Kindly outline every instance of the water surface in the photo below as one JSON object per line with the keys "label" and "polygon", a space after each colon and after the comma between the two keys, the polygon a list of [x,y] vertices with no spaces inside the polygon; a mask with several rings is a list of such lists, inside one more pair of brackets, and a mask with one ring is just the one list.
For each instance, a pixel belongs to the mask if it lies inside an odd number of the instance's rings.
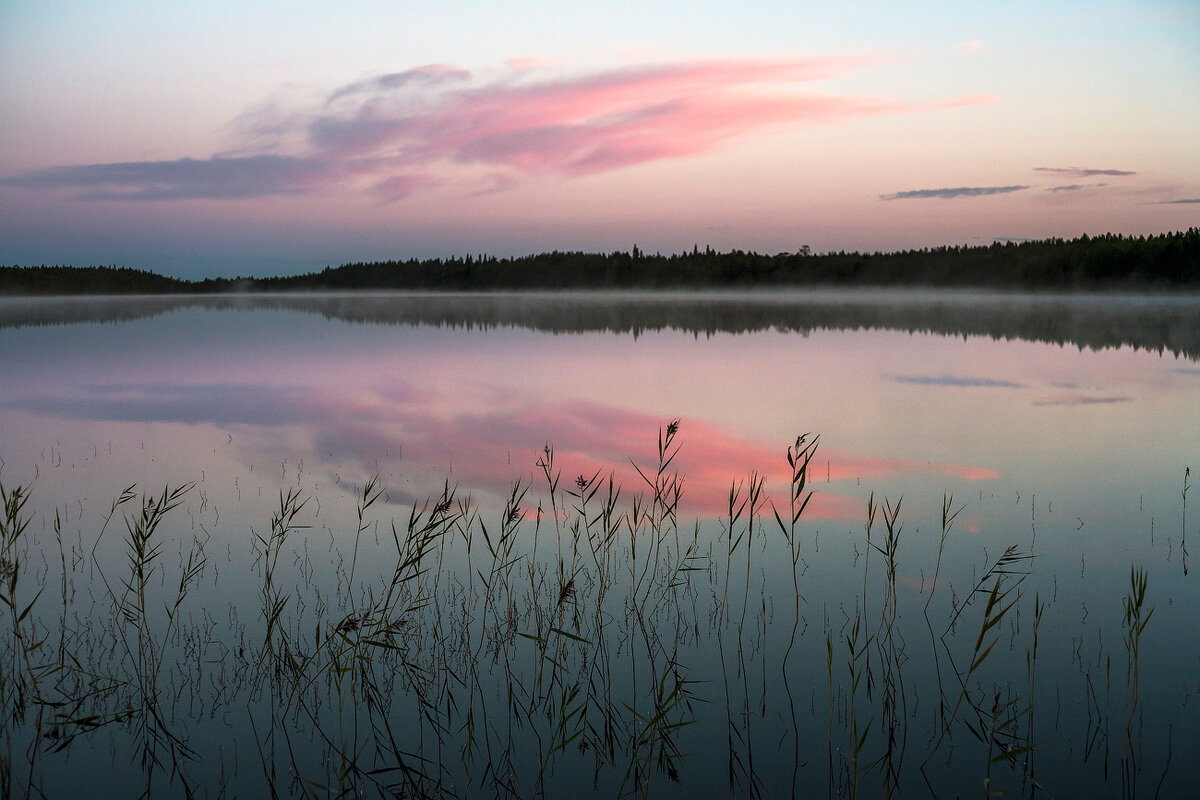
{"label": "water surface", "polygon": [[[1191,697],[1200,690],[1200,640],[1184,533],[1198,537],[1196,510],[1186,517],[1186,472],[1200,453],[1200,301],[1194,297],[787,292],[662,294],[368,295],[0,300],[0,481],[28,486],[27,583],[49,585],[31,615],[45,630],[91,644],[95,671],[139,675],[127,621],[107,611],[124,595],[128,502],[102,527],[125,487],[152,494],[195,483],[164,524],[154,591],[171,593],[191,547],[206,560],[173,635],[171,721],[196,757],[165,749],[158,769],[141,765],[133,716],[79,735],[65,751],[35,758],[34,782],[54,796],[73,791],[54,759],[129,761],[127,780],[244,792],[333,784],[379,792],[383,774],[413,794],[649,793],[780,794],[979,793],[986,777],[1011,795],[1154,792],[1183,797],[1198,777],[1186,754],[1200,739]],[[413,506],[451,490],[464,516],[450,520],[433,566],[405,588],[426,599],[404,612],[425,632],[403,644],[414,673],[385,692],[388,712],[323,660],[307,666],[328,692],[308,705],[269,681],[262,650],[265,544],[283,490],[308,499],[282,548],[275,580],[289,600],[286,637],[270,646],[325,654],[312,632],[374,609],[396,561],[391,525],[405,533]],[[969,670],[988,597],[971,591],[1009,547],[1026,576],[1002,579],[1015,605],[994,629],[1002,639],[976,673]],[[770,504],[787,518],[790,444],[820,436],[805,488],[814,491],[789,547]],[[588,508],[566,491],[614,475],[620,546],[588,544],[602,490]],[[511,571],[481,584],[513,481],[525,488]],[[1132,567],[1146,570],[1151,616],[1140,643],[1135,704],[1126,613]],[[678,507],[653,503],[661,436],[678,419],[677,452],[665,473],[682,479]],[[884,509],[898,505],[893,570],[886,559]],[[383,748],[379,720],[408,720],[394,750]],[[731,521],[731,486],[741,502],[760,476],[764,494]],[[183,679],[198,651],[213,673],[205,687]],[[959,512],[938,561],[945,498]],[[375,475],[382,493],[358,521],[364,488]],[[293,714],[272,728],[269,698]],[[432,691],[441,701],[434,713],[417,698]],[[868,501],[879,504],[868,542]],[[90,703],[117,702],[113,687]],[[501,583],[510,612],[496,612]]]}

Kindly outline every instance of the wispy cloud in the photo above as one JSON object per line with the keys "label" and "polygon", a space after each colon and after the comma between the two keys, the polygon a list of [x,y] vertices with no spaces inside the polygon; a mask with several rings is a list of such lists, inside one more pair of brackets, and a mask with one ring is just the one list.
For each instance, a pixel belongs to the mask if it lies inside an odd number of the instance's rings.
{"label": "wispy cloud", "polygon": [[1101,182],[1092,184],[1072,184],[1049,187],[1047,191],[1052,193],[1071,192],[1077,192],[1085,189],[1106,187],[1109,184]]}
{"label": "wispy cloud", "polygon": [[1008,381],[984,378],[948,375],[932,376],[884,375],[887,379],[897,382],[921,385],[955,387],[1023,388],[1024,384]]}
{"label": "wispy cloud", "polygon": [[1200,204],[1200,198],[1187,198],[1185,199],[1180,199],[1168,201],[1163,201],[1159,204]]}
{"label": "wispy cloud", "polygon": [[369,192],[378,198],[386,202],[394,202],[406,198],[424,188],[436,183],[436,179],[426,175],[413,174],[411,175],[396,175],[382,179],[370,186]]}
{"label": "wispy cloud", "polygon": [[269,195],[302,194],[317,186],[327,185],[341,179],[348,171],[345,166],[319,159],[276,155],[214,157],[202,160],[186,158],[170,161],[130,162],[57,167],[26,173],[3,179],[4,183],[34,189],[73,189],[78,200],[127,200],[158,201],[184,199],[236,199]]}
{"label": "wispy cloud", "polygon": [[1054,168],[1048,167],[1037,167],[1032,170],[1039,173],[1049,173],[1056,176],[1076,178],[1085,178],[1101,176],[1111,176],[1120,177],[1137,175],[1135,171],[1112,169],[1095,169],[1075,167]]}
{"label": "wispy cloud", "polygon": [[1115,404],[1132,402],[1134,398],[1126,396],[1096,396],[1071,394],[1045,398],[1033,401],[1034,406],[1079,406],[1105,404]]}
{"label": "wispy cloud", "polygon": [[1010,193],[1031,188],[1027,185],[1011,185],[1009,186],[966,187],[911,190],[880,196],[881,200],[923,199],[936,198],[945,199],[963,197],[976,197]]}
{"label": "wispy cloud", "polygon": [[374,95],[390,92],[416,84],[426,87],[433,87],[469,81],[471,75],[469,71],[452,65],[432,64],[396,73],[392,73],[343,85],[330,94],[326,102],[327,107],[343,98],[355,95]]}
{"label": "wispy cloud", "polygon": [[2,182],[32,189],[67,190],[80,199],[129,200],[228,199],[308,193],[337,186],[357,188],[391,202],[438,182],[435,178],[473,164],[491,168],[482,191],[501,189],[522,176],[552,174],[580,177],[653,161],[702,155],[734,140],[806,124],[829,124],[860,117],[962,107],[995,102],[996,96],[972,95],[919,104],[872,96],[820,94],[806,88],[814,82],[844,75],[880,61],[867,55],[770,59],[718,60],[657,64],[586,73],[570,73],[548,62],[521,58],[494,72],[475,74],[454,65],[431,65],[351,82],[293,108],[274,100],[246,112],[236,126],[246,139],[235,149],[205,158],[62,166],[8,176]]}

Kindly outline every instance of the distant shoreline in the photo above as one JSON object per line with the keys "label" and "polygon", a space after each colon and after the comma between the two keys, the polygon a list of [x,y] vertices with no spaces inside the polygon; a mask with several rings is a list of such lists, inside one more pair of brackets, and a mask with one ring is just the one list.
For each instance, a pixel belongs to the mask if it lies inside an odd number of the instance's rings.
{"label": "distant shoreline", "polygon": [[884,253],[812,253],[807,249],[770,255],[738,250],[718,252],[708,248],[667,255],[646,253],[635,246],[629,252],[595,253],[557,251],[506,259],[485,255],[417,260],[351,263],[297,276],[216,278],[192,281],[126,267],[0,266],[0,296],[153,294],[157,295],[368,290],[507,291],[518,290],[678,290],[774,288],[904,288],[1045,291],[1200,292],[1200,227],[1186,231],[1139,237],[1117,235],[1000,243],[974,247],[951,246]]}

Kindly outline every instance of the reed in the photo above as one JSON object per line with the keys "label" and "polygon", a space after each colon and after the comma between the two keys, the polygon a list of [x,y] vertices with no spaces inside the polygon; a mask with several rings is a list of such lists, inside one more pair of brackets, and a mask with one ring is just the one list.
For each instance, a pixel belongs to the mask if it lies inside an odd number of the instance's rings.
{"label": "reed", "polygon": [[1187,563],[1188,557],[1188,553],[1186,545],[1186,534],[1187,528],[1186,523],[1187,495],[1190,488],[1190,466],[1185,468],[1182,491],[1181,524],[1181,545],[1183,569],[1185,577],[1188,573],[1188,568]]}
{"label": "reed", "polygon": [[1123,640],[1127,656],[1126,681],[1127,686],[1126,715],[1127,724],[1131,721],[1138,707],[1141,663],[1140,648],[1142,637],[1155,609],[1146,607],[1146,595],[1148,583],[1147,571],[1143,568],[1132,567],[1130,573],[1130,587],[1128,595],[1124,599]]}
{"label": "reed", "polygon": [[884,595],[880,612],[880,620],[873,637],[879,661],[880,711],[880,727],[885,736],[883,751],[874,764],[883,772],[886,793],[889,797],[900,789],[900,776],[907,740],[907,706],[902,667],[905,659],[905,647],[897,627],[898,615],[897,571],[899,545],[902,526],[899,522],[902,498],[893,505],[885,497],[883,508],[884,537],[881,543],[873,545],[884,560]]}
{"label": "reed", "polygon": [[281,663],[290,663],[295,667],[292,655],[288,650],[286,640],[281,635],[277,652],[274,640],[279,629],[283,613],[290,598],[284,595],[283,588],[276,581],[279,559],[289,535],[293,532],[310,527],[296,522],[297,517],[309,501],[297,491],[289,488],[286,495],[282,490],[279,494],[279,507],[272,517],[270,534],[264,535],[254,533],[262,564],[263,584],[261,591],[262,613],[266,626],[259,658],[261,664],[269,655],[276,656]]}
{"label": "reed", "polygon": [[[37,697],[38,673],[36,658],[40,644],[28,618],[45,587],[33,587],[32,598],[24,588],[28,580],[26,552],[22,546],[32,517],[24,510],[29,498],[29,488],[18,484],[9,490],[0,482],[0,601],[7,610],[9,623],[4,644],[5,668],[0,671],[0,705],[4,710],[0,724],[0,734],[3,738],[3,749],[0,753],[0,786],[5,797],[15,797],[18,764],[16,760],[17,728],[25,723],[27,714]],[[29,752],[29,776],[35,772],[38,751],[34,749]]]}
{"label": "reed", "polygon": [[961,615],[977,596],[985,598],[982,616],[966,665],[961,666],[947,648],[958,686],[956,697],[933,745],[922,764],[922,770],[927,766],[947,736],[952,736],[954,725],[964,705],[974,717],[965,720],[964,724],[968,731],[989,749],[983,780],[985,791],[990,791],[992,748],[997,747],[1006,754],[1017,752],[1017,747],[1007,736],[1014,730],[1018,718],[1010,715],[1014,704],[1011,697],[1001,701],[1001,692],[976,689],[973,684],[1000,641],[999,626],[1014,611],[1021,598],[1020,587],[1029,573],[1023,566],[1034,557],[1012,545],[997,558],[979,580],[964,604],[953,615],[942,636],[943,644]]}
{"label": "reed", "polygon": [[[494,506],[478,506],[448,481],[431,497],[398,510],[377,475],[361,482],[339,503],[298,482],[277,493],[268,530],[198,535],[186,527],[216,516],[205,494],[196,512],[191,485],[144,495],[132,487],[118,493],[89,542],[71,540],[62,514],[48,516],[44,562],[26,487],[0,488],[0,595],[7,618],[0,641],[4,796],[54,796],[66,757],[131,761],[142,794],[297,797],[560,796],[571,794],[648,797],[674,791],[762,796],[819,791],[842,797],[896,796],[922,776],[933,794],[1044,794],[1031,756],[1060,730],[1054,705],[1062,676],[1046,672],[1045,623],[1064,624],[1049,592],[1032,592],[1032,625],[1020,625],[1034,555],[1014,546],[974,567],[956,556],[969,540],[949,536],[961,511],[949,493],[923,518],[919,501],[868,498],[864,526],[841,540],[807,533],[813,498],[811,466],[820,438],[804,433],[786,449],[787,499],[771,500],[767,473],[755,471],[731,485],[720,520],[681,523],[678,420],[660,428],[651,466],[639,466],[636,494],[597,470],[562,483],[551,445],[540,454],[537,481],[516,480]],[[1140,702],[1150,607],[1147,570],[1135,567],[1124,603],[1123,639],[1127,655],[1122,778],[1132,791],[1138,771],[1135,727],[1151,705]],[[853,549],[861,572],[822,594],[824,625],[811,631],[805,615],[814,590],[803,570],[812,560],[818,580],[832,555]],[[1105,742],[1108,714],[1092,678],[1108,650],[1078,660],[1090,738]],[[941,524],[927,597],[919,598],[913,575],[922,518],[935,530]],[[115,542],[99,547],[111,520],[126,521],[119,569],[108,564]],[[912,612],[919,605],[930,637],[912,637]],[[228,559],[211,557],[220,536],[230,539]],[[954,584],[973,587],[959,601]],[[238,535],[247,555],[233,558]]]}
{"label": "reed", "polygon": [[1139,713],[1140,695],[1141,648],[1142,637],[1155,609],[1146,605],[1148,578],[1146,569],[1135,566],[1130,569],[1130,589],[1123,601],[1124,612],[1123,623],[1123,642],[1126,652],[1126,693],[1124,723],[1120,760],[1122,791],[1124,796],[1135,798],[1139,768],[1139,749],[1135,740],[1135,719]]}
{"label": "reed", "polygon": [[[796,703],[789,674],[788,663],[796,644],[801,618],[801,604],[807,602],[800,590],[799,581],[799,564],[801,557],[799,522],[813,495],[811,490],[807,491],[809,468],[818,447],[819,435],[809,440],[809,432],[798,436],[793,444],[787,448],[786,459],[790,472],[788,491],[788,519],[786,524],[777,507],[771,502],[772,511],[778,527],[788,547],[794,600],[792,628],[780,667],[792,725],[794,746],[792,784],[793,795],[796,790],[801,759],[800,750],[799,722],[796,715]],[[826,667],[831,668],[831,652]]]}

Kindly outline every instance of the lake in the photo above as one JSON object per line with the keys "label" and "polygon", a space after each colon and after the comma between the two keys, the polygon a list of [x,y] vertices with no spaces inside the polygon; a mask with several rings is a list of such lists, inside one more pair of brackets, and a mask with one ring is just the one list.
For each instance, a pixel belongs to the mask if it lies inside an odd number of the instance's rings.
{"label": "lake", "polygon": [[775,292],[265,295],[0,299],[0,474],[6,510],[0,556],[6,617],[1,629],[4,795],[378,796],[1190,796],[1200,778],[1200,589],[1189,571],[1187,535],[1200,542],[1200,513],[1190,470],[1200,465],[1200,296],[1030,295],[958,292],[792,290]]}

